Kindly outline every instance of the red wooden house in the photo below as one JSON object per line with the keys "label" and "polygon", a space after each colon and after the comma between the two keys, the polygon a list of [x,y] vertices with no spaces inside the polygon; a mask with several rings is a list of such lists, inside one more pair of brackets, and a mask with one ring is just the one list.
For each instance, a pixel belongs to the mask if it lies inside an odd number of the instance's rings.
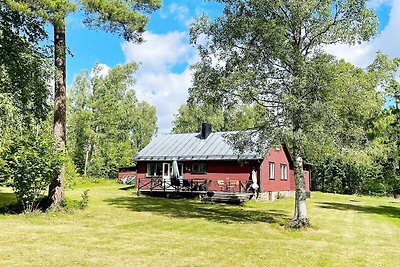
{"label": "red wooden house", "polygon": [[[211,132],[211,125],[203,124],[202,133],[176,134],[168,134],[158,135],[142,150],[135,157],[137,164],[137,187],[141,190],[147,190],[157,188],[161,190],[184,190],[187,185],[193,190],[208,191],[219,191],[242,192],[247,191],[252,188],[257,188],[259,197],[267,199],[274,199],[279,195],[288,195],[294,193],[295,189],[293,162],[289,151],[285,145],[278,147],[271,147],[266,155],[262,155],[256,152],[246,152],[239,155],[226,140],[226,136],[231,132]],[[309,172],[306,165],[303,173],[305,177],[307,193],[309,192],[310,178]],[[179,182],[173,182],[174,175]],[[179,187],[174,187],[175,183]]]}

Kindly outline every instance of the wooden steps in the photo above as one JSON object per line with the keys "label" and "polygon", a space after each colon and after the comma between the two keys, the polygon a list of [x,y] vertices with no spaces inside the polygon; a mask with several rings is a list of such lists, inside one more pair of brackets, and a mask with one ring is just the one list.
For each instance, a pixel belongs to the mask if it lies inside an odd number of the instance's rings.
{"label": "wooden steps", "polygon": [[213,203],[214,202],[223,203],[236,204],[240,204],[244,202],[248,201],[252,198],[254,194],[250,193],[227,192],[215,191],[208,191],[206,195],[202,197],[202,201],[206,203],[209,202]]}

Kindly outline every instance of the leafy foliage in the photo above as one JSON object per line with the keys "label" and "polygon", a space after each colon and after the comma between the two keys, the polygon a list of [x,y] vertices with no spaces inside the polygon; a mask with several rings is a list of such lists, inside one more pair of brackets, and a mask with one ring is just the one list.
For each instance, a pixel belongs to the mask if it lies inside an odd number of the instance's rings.
{"label": "leafy foliage", "polygon": [[[49,23],[53,26],[54,34],[54,79],[55,83],[54,102],[54,126],[53,130],[56,141],[56,149],[63,151],[66,147],[66,57],[67,50],[66,45],[66,19],[69,14],[80,8],[86,13],[85,23],[94,28],[99,29],[118,34],[128,41],[133,41],[140,42],[142,34],[149,18],[148,14],[161,6],[161,0],[144,0],[138,1],[118,0],[83,0],[79,1],[63,0],[5,0],[6,7],[13,11],[23,14],[32,19]],[[49,198],[52,203],[50,208],[56,210],[61,208],[64,197],[64,184],[65,176],[62,168],[59,176],[54,179],[49,188]]]}
{"label": "leafy foliage", "polygon": [[21,132],[22,125],[21,121],[21,117],[19,111],[15,106],[12,97],[8,94],[0,93],[0,137],[1,135],[0,144],[0,152],[16,134]]}
{"label": "leafy foliage", "polygon": [[54,143],[52,138],[47,134],[42,132],[38,134],[34,133],[26,134],[21,137],[14,140],[1,154],[3,161],[1,176],[3,180],[10,178],[13,182],[13,188],[19,203],[25,212],[31,212],[37,209],[46,190],[53,178],[57,175],[62,163],[62,155],[54,152]]}
{"label": "leafy foliage", "polygon": [[264,123],[261,118],[264,111],[262,107],[258,105],[244,106],[246,105],[236,105],[232,107],[226,108],[215,105],[209,104],[194,103],[189,97],[188,103],[181,106],[175,116],[173,132],[177,133],[200,132],[201,130],[201,123],[206,122],[211,123],[214,131],[230,131],[245,130],[257,128]]}
{"label": "leafy foliage", "polygon": [[307,226],[305,183],[301,168],[302,157],[304,157],[305,133],[314,125],[313,114],[325,112],[318,104],[326,85],[326,66],[331,59],[320,50],[325,44],[344,43],[353,43],[369,40],[376,32],[377,21],[374,12],[366,7],[366,0],[353,1],[339,0],[320,1],[316,0],[260,1],[220,0],[225,6],[223,15],[211,21],[206,17],[200,17],[191,29],[192,41],[196,43],[200,52],[201,60],[195,67],[194,85],[191,89],[191,94],[205,102],[220,102],[227,107],[237,103],[251,104],[256,103],[265,107],[264,125],[259,129],[262,137],[259,143],[263,144],[266,137],[280,134],[284,131],[289,133],[286,137],[290,144],[295,162],[296,192],[295,210],[293,220],[293,227]]}
{"label": "leafy foliage", "polygon": [[80,200],[70,199],[67,198],[64,203],[65,207],[64,207],[66,211],[72,212],[77,209],[81,209],[82,210],[86,209],[89,203],[89,189],[85,189],[81,195],[81,199]]}
{"label": "leafy foliage", "polygon": [[3,0],[0,5],[0,94],[8,94],[21,117],[26,122],[35,119],[45,119],[49,110],[48,100],[49,90],[48,80],[50,76],[49,68],[49,64],[46,51],[39,47],[39,42],[47,38],[41,21],[9,9]]}
{"label": "leafy foliage", "polygon": [[136,63],[122,66],[118,66],[111,70],[104,76],[98,74],[101,70],[101,66],[96,66],[93,72],[95,75],[91,78],[88,72],[84,72],[76,78],[72,89],[70,101],[70,114],[68,126],[69,149],[73,160],[81,174],[93,176],[115,178],[118,167],[132,164],[132,157],[149,142],[156,129],[156,109],[145,102],[138,102],[133,88],[134,82],[132,76],[137,67]]}
{"label": "leafy foliage", "polygon": [[[329,70],[333,78],[327,83],[324,101],[319,104],[325,107],[326,113],[318,116],[313,128],[307,133],[305,145],[305,153],[308,160],[314,163],[313,172],[313,188],[319,190],[330,192],[369,194],[397,194],[395,172],[398,152],[395,143],[395,130],[392,126],[395,121],[395,117],[390,109],[381,109],[385,101],[384,96],[391,85],[397,59],[390,60],[378,53],[375,61],[365,71],[342,61],[333,62]],[[387,62],[382,64],[383,60]]]}

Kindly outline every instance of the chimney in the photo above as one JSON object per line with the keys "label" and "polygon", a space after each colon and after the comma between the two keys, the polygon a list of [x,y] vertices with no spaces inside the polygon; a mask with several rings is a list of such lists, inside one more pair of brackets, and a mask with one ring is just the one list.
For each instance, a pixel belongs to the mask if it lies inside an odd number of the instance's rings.
{"label": "chimney", "polygon": [[202,123],[201,138],[201,139],[205,139],[210,135],[211,131],[211,124],[207,123]]}

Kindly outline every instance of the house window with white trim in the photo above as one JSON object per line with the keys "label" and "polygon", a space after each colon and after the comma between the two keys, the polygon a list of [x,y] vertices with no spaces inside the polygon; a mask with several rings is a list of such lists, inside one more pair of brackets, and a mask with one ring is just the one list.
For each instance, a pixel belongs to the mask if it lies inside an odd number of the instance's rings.
{"label": "house window with white trim", "polygon": [[206,163],[192,163],[192,173],[197,173],[201,174],[202,173],[206,173]]}
{"label": "house window with white trim", "polygon": [[162,168],[162,163],[150,162],[151,163],[147,163],[147,166],[146,177],[160,177],[162,176],[163,166]]}
{"label": "house window with white trim", "polygon": [[281,176],[281,180],[286,181],[287,181],[288,177],[288,172],[287,165],[285,164],[280,164],[280,170]]}
{"label": "house window with white trim", "polygon": [[269,179],[271,180],[275,180],[275,163],[273,162],[269,162]]}

